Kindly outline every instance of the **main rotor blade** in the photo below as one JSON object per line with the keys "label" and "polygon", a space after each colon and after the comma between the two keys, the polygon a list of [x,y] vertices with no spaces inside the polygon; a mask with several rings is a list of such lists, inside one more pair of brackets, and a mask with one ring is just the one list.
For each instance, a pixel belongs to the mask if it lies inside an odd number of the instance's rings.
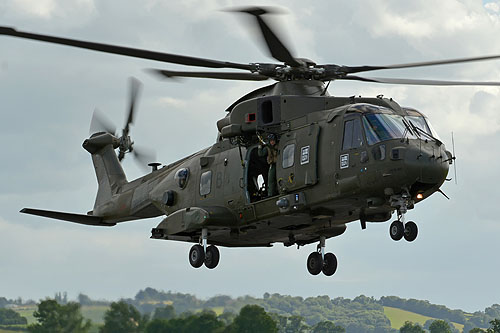
{"label": "main rotor blade", "polygon": [[219,72],[195,72],[179,71],[175,71],[155,69],[147,69],[152,73],[160,75],[164,78],[175,78],[179,77],[200,78],[220,79],[229,80],[240,80],[261,81],[269,79],[269,77],[264,75],[257,74],[243,73]]}
{"label": "main rotor blade", "polygon": [[438,65],[453,64],[470,62],[490,60],[496,59],[500,59],[500,55],[493,55],[489,56],[475,57],[466,58],[452,59],[435,61],[421,62],[402,64],[398,64],[382,66],[341,66],[339,69],[347,74],[386,69],[397,69],[419,67],[431,66]]}
{"label": "main rotor blade", "polygon": [[192,66],[215,68],[229,68],[250,70],[250,65],[237,63],[214,60],[180,55],[152,51],[127,47],[78,40],[38,34],[19,31],[13,28],[0,26],[0,35],[8,35],[16,37],[47,42],[52,43],[65,45],[97,51],[127,56],[164,62]]}
{"label": "main rotor blade", "polygon": [[227,10],[236,12],[247,13],[255,17],[260,28],[262,35],[271,54],[274,58],[285,63],[293,67],[299,67],[303,64],[294,57],[289,50],[278,36],[270,27],[268,23],[263,19],[262,15],[269,13],[277,12],[277,10],[271,7],[249,7],[247,8],[241,8],[231,9]]}
{"label": "main rotor blade", "polygon": [[354,80],[358,81],[379,83],[388,84],[394,84],[417,85],[442,86],[500,86],[500,82],[493,82],[455,81],[430,80],[420,79],[410,79],[388,78],[364,77],[349,75],[338,80]]}
{"label": "main rotor blade", "polygon": [[125,136],[128,135],[129,129],[129,125],[133,123],[135,107],[136,101],[141,88],[142,84],[139,80],[131,76],[130,81],[130,100],[129,111],[123,135]]}
{"label": "main rotor blade", "polygon": [[93,134],[99,132],[105,132],[113,135],[114,136],[116,132],[116,128],[111,121],[108,120],[101,111],[96,108],[92,116],[89,132],[89,134]]}

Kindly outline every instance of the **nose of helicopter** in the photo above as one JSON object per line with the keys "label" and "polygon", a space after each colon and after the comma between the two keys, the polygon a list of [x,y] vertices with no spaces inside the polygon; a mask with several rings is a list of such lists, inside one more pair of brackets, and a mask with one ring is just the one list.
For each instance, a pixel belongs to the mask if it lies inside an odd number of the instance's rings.
{"label": "nose of helicopter", "polygon": [[451,153],[445,149],[444,144],[433,142],[418,141],[402,150],[401,148],[396,148],[391,151],[391,158],[395,159],[400,158],[404,160],[405,168],[408,178],[415,180],[417,185],[412,186],[413,191],[425,190],[432,188],[436,190],[440,187],[445,180],[447,176],[451,159]]}

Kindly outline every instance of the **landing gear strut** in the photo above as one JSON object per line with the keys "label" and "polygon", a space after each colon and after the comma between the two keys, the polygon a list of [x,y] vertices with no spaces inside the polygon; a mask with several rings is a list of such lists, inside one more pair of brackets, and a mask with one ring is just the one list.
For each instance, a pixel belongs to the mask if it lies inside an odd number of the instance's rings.
{"label": "landing gear strut", "polygon": [[326,275],[330,276],[334,274],[337,268],[337,260],[336,256],[332,253],[325,253],[325,237],[320,235],[320,242],[317,247],[317,251],[312,253],[308,256],[307,263],[307,268],[310,274],[317,275],[321,272]]}
{"label": "landing gear strut", "polygon": [[212,245],[207,247],[207,238],[208,232],[206,228],[204,228],[201,235],[200,244],[193,245],[189,252],[189,261],[192,267],[197,268],[201,267],[204,263],[207,268],[212,269],[216,267],[219,263],[220,255],[219,251],[216,246]]}
{"label": "landing gear strut", "polygon": [[404,237],[406,241],[411,242],[415,240],[418,234],[418,227],[413,221],[405,222],[404,215],[407,211],[409,206],[413,206],[413,200],[410,199],[410,195],[406,192],[403,194],[391,197],[391,205],[397,209],[398,219],[391,223],[389,230],[390,237],[394,240],[397,241],[401,240]]}

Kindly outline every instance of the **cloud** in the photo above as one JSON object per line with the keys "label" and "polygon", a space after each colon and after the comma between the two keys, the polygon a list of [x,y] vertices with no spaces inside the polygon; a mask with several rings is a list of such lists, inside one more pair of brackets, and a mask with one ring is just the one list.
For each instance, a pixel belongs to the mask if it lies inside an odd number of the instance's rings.
{"label": "cloud", "polygon": [[70,20],[78,16],[85,16],[91,14],[95,11],[95,7],[94,0],[39,0],[35,1],[31,0],[4,0],[6,1],[3,6],[17,15],[24,17],[31,17],[46,20],[57,18],[57,19]]}
{"label": "cloud", "polygon": [[485,8],[490,12],[496,14],[500,14],[500,1],[496,2],[489,2],[484,5]]}

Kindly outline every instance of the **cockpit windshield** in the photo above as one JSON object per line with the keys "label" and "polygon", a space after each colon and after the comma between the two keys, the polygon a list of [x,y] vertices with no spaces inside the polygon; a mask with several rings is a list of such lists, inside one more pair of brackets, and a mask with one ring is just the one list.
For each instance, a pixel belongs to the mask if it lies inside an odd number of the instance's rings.
{"label": "cockpit windshield", "polygon": [[404,109],[408,115],[404,117],[409,121],[411,125],[416,127],[424,132],[437,139],[440,140],[436,132],[432,127],[430,123],[427,118],[422,115],[422,114],[415,110],[414,110],[406,108]]}
{"label": "cockpit windshield", "polygon": [[368,144],[372,145],[382,141],[398,138],[409,137],[414,138],[413,134],[405,124],[402,116],[390,113],[368,113],[363,115],[363,124],[365,131]]}
{"label": "cockpit windshield", "polygon": [[382,141],[393,139],[404,138],[417,139],[415,138],[425,136],[428,138],[440,140],[435,132],[426,118],[419,112],[413,109],[404,108],[406,115],[404,116],[394,113],[394,111],[384,107],[366,104],[359,104],[351,107],[351,110],[363,113],[362,121],[368,144],[372,145]]}

